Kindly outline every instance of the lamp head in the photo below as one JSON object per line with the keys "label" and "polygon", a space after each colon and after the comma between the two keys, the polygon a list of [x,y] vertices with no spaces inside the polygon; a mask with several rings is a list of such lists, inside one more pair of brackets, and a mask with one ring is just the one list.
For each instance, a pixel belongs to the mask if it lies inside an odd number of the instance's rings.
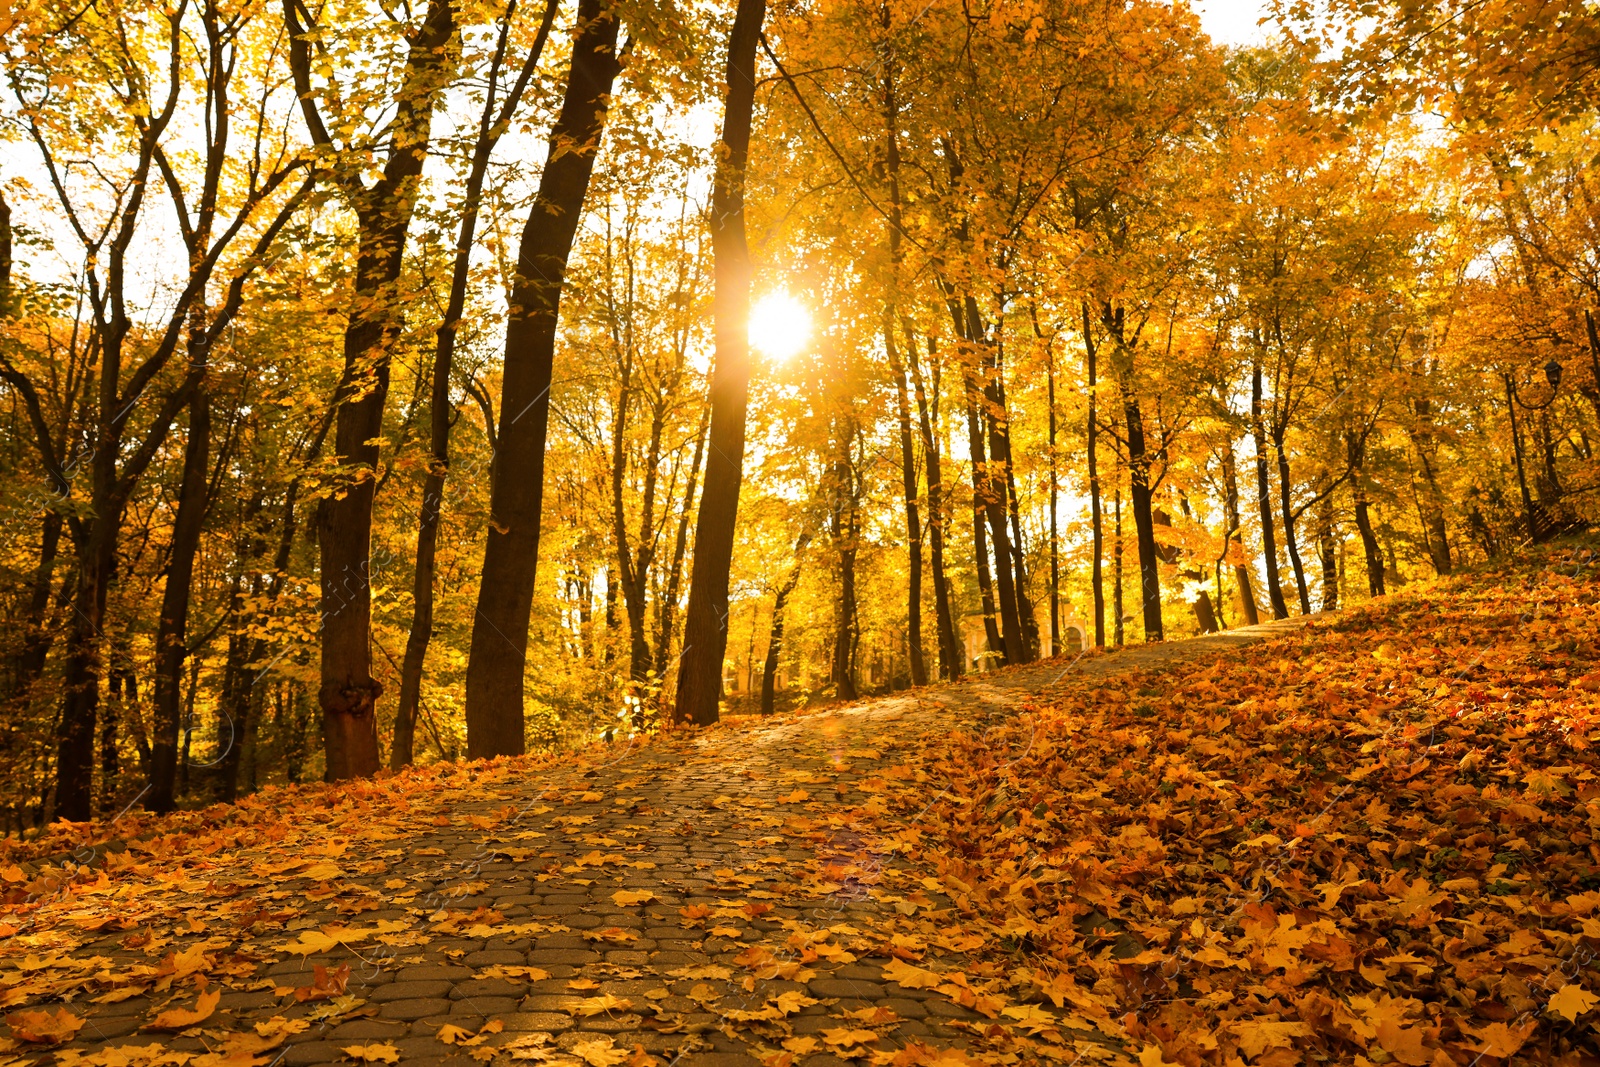
{"label": "lamp head", "polygon": [[1552,359],[1545,365],[1544,369],[1546,378],[1552,390],[1558,389],[1563,373],[1563,367],[1559,361]]}

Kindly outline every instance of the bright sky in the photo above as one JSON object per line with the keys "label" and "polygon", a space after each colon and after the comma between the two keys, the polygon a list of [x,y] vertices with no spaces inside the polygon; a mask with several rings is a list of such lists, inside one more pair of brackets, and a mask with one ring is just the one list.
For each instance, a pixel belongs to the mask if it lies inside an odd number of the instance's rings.
{"label": "bright sky", "polygon": [[1261,43],[1267,36],[1257,22],[1269,13],[1270,0],[1191,0],[1191,7],[1200,17],[1204,29],[1218,43],[1234,46]]}

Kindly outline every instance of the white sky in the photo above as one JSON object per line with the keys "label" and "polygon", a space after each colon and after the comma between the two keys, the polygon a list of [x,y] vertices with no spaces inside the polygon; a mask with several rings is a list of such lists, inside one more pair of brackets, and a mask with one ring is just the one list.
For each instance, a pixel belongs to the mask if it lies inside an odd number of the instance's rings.
{"label": "white sky", "polygon": [[1262,43],[1267,36],[1258,22],[1269,13],[1270,0],[1191,0],[1191,7],[1200,17],[1204,29],[1218,43],[1235,46]]}

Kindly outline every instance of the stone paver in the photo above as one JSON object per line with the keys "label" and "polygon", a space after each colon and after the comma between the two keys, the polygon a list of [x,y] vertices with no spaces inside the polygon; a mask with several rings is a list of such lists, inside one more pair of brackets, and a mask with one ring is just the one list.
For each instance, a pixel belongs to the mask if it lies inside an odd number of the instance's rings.
{"label": "stone paver", "polygon": [[[678,1067],[744,1067],[784,1041],[864,1026],[878,1033],[877,1049],[917,1042],[971,1046],[985,1019],[934,990],[904,988],[884,977],[884,931],[938,930],[953,906],[862,820],[882,791],[882,776],[933,731],[978,730],[1068,674],[1103,674],[1206,658],[1295,627],[1297,619],[1204,638],[1004,671],[846,707],[712,730],[688,745],[618,745],[608,760],[555,768],[528,783],[510,807],[501,793],[455,807],[432,831],[409,841],[351,842],[339,861],[346,878],[324,903],[307,902],[288,933],[336,922],[369,927],[387,920],[397,933],[262,966],[260,988],[228,996],[208,1026],[236,1032],[275,1016],[305,1017],[309,1025],[270,1055],[291,1066],[347,1061],[346,1046],[392,1042],[406,1063],[474,1063],[490,1047],[537,1042],[557,1056],[598,1040],[644,1051]],[[85,1049],[149,1039],[135,1032],[160,1000],[147,994],[117,1003],[81,1005],[90,1020],[71,1047]],[[319,964],[327,974],[348,966],[344,1001],[285,997],[291,988],[315,986]],[[113,967],[150,962],[122,945],[120,933],[79,951],[108,957]],[[205,1053],[219,1042],[200,1028],[162,1039],[169,1048]],[[766,1020],[748,1018],[785,992],[816,1001]],[[964,954],[929,943],[920,964],[958,971]],[[795,1061],[808,1067],[837,1062],[820,1036]],[[249,889],[269,915],[285,895],[270,883]],[[844,1013],[883,1008],[875,1024]]]}

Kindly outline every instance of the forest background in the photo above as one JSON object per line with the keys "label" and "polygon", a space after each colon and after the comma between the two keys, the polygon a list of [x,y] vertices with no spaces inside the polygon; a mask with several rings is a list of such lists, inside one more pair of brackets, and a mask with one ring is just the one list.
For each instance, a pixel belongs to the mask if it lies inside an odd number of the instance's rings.
{"label": "forest background", "polygon": [[629,736],[663,721],[851,698],[1010,663],[1332,609],[1595,520],[1600,412],[1599,16],[1583,1],[1282,5],[1252,43],[1219,43],[1187,6],[1146,0],[701,3],[661,0],[385,3],[230,0],[37,1],[0,10],[6,78],[0,175],[0,601],[0,816],[7,829],[234,797],[264,785]]}

